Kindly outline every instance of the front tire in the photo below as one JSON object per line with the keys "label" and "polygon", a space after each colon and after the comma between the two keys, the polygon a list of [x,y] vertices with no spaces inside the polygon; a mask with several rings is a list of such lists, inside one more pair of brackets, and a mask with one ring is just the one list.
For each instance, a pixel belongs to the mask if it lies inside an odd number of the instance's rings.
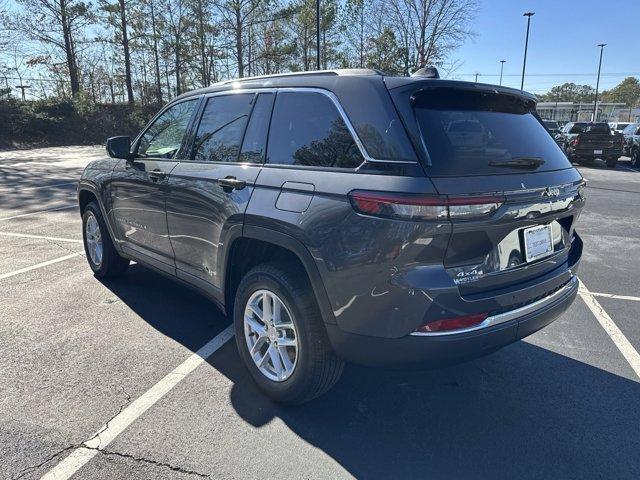
{"label": "front tire", "polygon": [[343,370],[344,362],[336,356],[329,342],[324,324],[313,292],[305,273],[296,268],[286,268],[279,264],[266,264],[255,267],[244,276],[237,290],[234,309],[234,322],[237,346],[242,359],[260,389],[273,400],[284,403],[297,404],[306,402],[325,393],[337,382]]}
{"label": "front tire", "polygon": [[124,273],[129,265],[129,260],[122,257],[118,254],[114,247],[108,230],[100,209],[95,202],[90,202],[85,208],[82,215],[83,235],[83,240],[86,257],[91,268],[97,278],[114,278]]}

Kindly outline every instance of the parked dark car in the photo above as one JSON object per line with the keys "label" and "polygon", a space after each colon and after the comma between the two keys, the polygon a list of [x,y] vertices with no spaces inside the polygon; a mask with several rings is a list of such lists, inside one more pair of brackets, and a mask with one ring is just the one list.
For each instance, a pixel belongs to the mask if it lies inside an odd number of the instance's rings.
{"label": "parked dark car", "polygon": [[543,122],[548,131],[554,136],[560,133],[561,128],[558,122],[554,120],[543,120]]}
{"label": "parked dark car", "polygon": [[622,135],[617,133],[613,135],[608,124],[604,123],[570,122],[565,125],[562,131],[556,138],[557,142],[564,150],[568,158],[572,161],[578,163],[582,163],[593,162],[597,157],[605,160],[607,167],[614,168],[622,154],[622,149],[624,141]]}
{"label": "parked dark car", "polygon": [[618,133],[622,134],[623,130],[631,123],[627,122],[610,122],[608,124],[612,133]]}
{"label": "parked dark car", "polygon": [[87,261],[97,277],[122,275],[131,259],[190,286],[209,296],[234,322],[239,355],[262,391],[280,402],[299,403],[324,393],[339,379],[345,360],[371,365],[432,366],[462,361],[495,351],[548,325],[571,304],[579,288],[576,273],[583,245],[574,228],[584,203],[582,178],[550,136],[535,112],[535,96],[509,88],[423,77],[388,77],[366,69],[273,76],[225,82],[180,96],[165,107],[132,143],[128,137],[115,137],[106,142],[110,158],[89,163],[78,186]]}
{"label": "parked dark car", "polygon": [[631,123],[623,131],[624,142],[623,149],[623,155],[630,157],[633,166],[640,166],[640,123]]}

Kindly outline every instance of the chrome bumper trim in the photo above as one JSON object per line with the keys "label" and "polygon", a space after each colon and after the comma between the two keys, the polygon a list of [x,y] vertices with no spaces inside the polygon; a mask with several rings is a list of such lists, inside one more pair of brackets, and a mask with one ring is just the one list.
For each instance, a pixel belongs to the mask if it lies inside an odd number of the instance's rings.
{"label": "chrome bumper trim", "polygon": [[571,290],[577,288],[578,282],[577,276],[574,275],[564,287],[548,296],[522,307],[500,314],[488,317],[481,323],[472,327],[462,329],[439,332],[412,332],[410,336],[442,336],[460,334],[479,330],[501,324],[529,314],[548,306],[567,294]]}

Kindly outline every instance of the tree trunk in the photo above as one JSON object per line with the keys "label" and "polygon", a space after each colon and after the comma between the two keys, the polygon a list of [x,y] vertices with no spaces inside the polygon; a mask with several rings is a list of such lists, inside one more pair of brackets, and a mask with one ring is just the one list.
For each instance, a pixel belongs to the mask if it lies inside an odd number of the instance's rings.
{"label": "tree trunk", "polygon": [[156,82],[156,95],[158,104],[162,104],[163,100],[161,82],[159,59],[157,35],[156,19],[155,17],[153,1],[150,2],[152,27],[153,35],[153,47],[155,68]]}
{"label": "tree trunk", "polygon": [[175,43],[175,68],[176,90],[176,96],[178,96],[182,93],[181,86],[181,68],[180,63],[181,59],[180,54],[180,37],[177,36]]}
{"label": "tree trunk", "polygon": [[201,78],[202,86],[205,87],[210,84],[210,78],[208,72],[207,62],[206,47],[206,40],[204,20],[204,16],[203,5],[202,0],[199,0],[197,5],[198,11],[198,32],[201,61]]}
{"label": "tree trunk", "polygon": [[133,105],[134,100],[131,71],[129,41],[128,42],[127,26],[125,4],[125,0],[119,0],[121,26],[122,40],[122,44],[124,52],[125,74],[125,79],[128,103]]}
{"label": "tree trunk", "polygon": [[69,75],[72,96],[76,95],[81,91],[75,54],[73,46],[72,36],[67,11],[67,5],[66,0],[59,0],[60,10],[60,18],[62,25],[63,34],[66,58]]}
{"label": "tree trunk", "polygon": [[242,25],[241,12],[239,6],[235,8],[235,14],[236,20],[235,29],[236,55],[238,63],[238,77],[243,79],[244,73],[243,57],[244,55],[243,49],[242,34]]}

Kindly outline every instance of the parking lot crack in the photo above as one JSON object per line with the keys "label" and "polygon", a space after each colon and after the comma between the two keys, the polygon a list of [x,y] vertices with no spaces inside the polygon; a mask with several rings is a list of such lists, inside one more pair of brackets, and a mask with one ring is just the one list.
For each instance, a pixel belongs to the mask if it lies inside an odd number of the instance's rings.
{"label": "parking lot crack", "polygon": [[187,475],[197,476],[203,478],[211,478],[210,475],[191,470],[168,463],[137,456],[131,454],[97,448],[95,448],[100,454],[111,456],[115,456],[132,460],[138,462],[170,469],[170,470]]}
{"label": "parking lot crack", "polygon": [[[124,409],[131,401],[131,395],[123,388],[125,387],[120,387],[125,397],[125,401],[121,404],[117,412],[108,419],[105,423],[101,429],[85,442],[84,441],[84,446],[87,446],[92,441],[98,437],[98,444],[96,448],[99,450],[101,446],[102,439],[101,439],[100,435],[109,428],[111,422],[117,417],[121,414]],[[91,446],[87,448],[92,448]]]}
{"label": "parking lot crack", "polygon": [[35,465],[29,466],[24,469],[16,476],[11,478],[13,480],[18,480],[22,478],[26,475],[39,469],[58,457],[71,450],[77,449],[80,445],[70,445],[50,455],[45,459],[41,462]]}

